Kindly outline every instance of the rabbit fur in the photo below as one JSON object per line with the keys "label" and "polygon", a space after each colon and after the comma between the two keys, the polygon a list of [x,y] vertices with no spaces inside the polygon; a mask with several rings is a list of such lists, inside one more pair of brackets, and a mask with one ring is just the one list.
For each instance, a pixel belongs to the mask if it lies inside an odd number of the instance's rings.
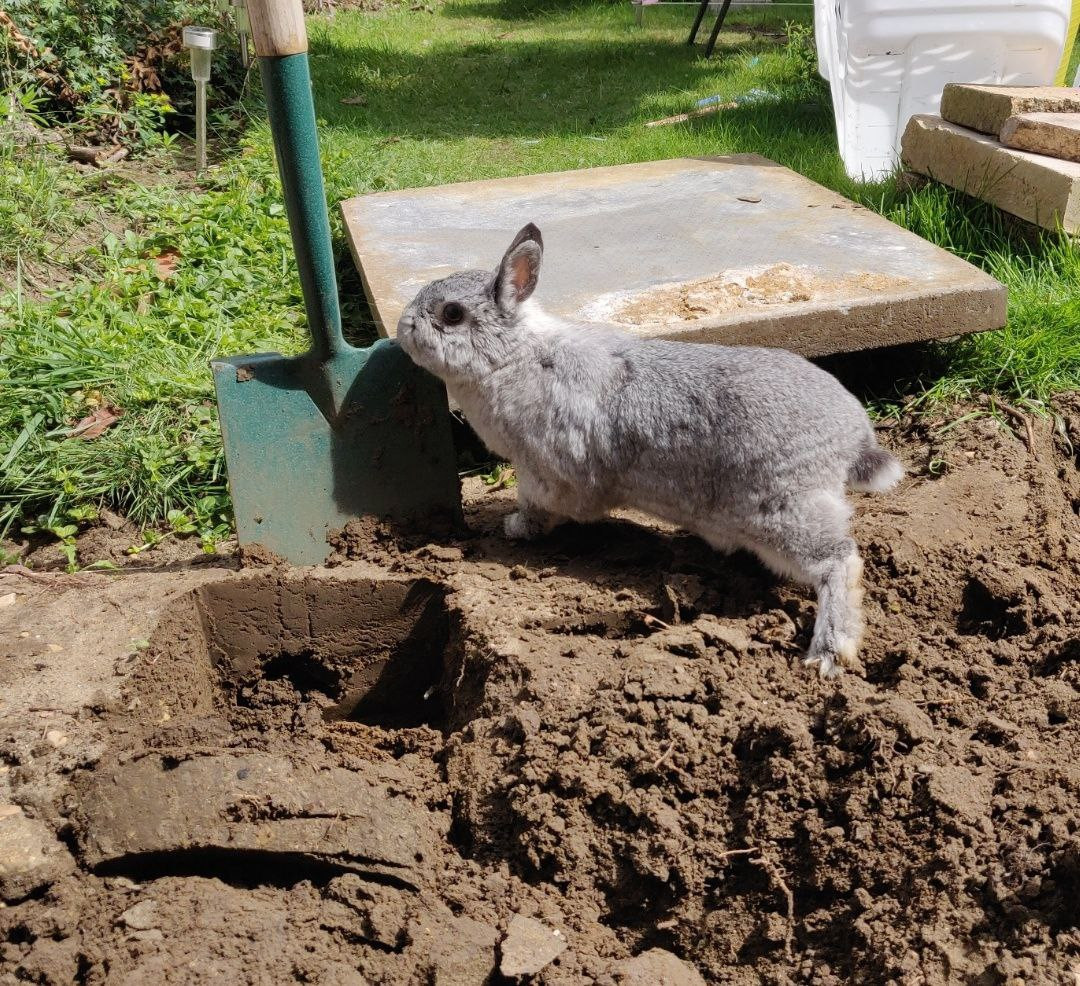
{"label": "rabbit fur", "polygon": [[879,447],[864,407],[832,375],[787,350],[645,340],[613,328],[563,322],[543,312],[531,297],[539,276],[543,247],[539,230],[530,223],[517,235],[496,271],[465,271],[427,284],[402,314],[396,339],[414,361],[442,379],[489,450],[511,461],[517,473],[518,509],[504,520],[509,538],[535,538],[565,520],[593,522],[616,508],[637,508],[695,533],[719,551],[750,550],[775,572],[815,586],[819,611],[806,658],[825,678],[854,663],[862,632],[861,561],[849,527],[852,511],[844,488],[883,492],[904,475],[900,461]]}

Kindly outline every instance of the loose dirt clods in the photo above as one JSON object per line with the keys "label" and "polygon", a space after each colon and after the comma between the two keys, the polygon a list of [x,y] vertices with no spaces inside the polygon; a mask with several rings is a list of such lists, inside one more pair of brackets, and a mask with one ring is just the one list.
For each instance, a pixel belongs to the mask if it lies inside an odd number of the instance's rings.
{"label": "loose dirt clods", "polygon": [[468,535],[420,545],[368,526],[339,536],[335,567],[322,570],[191,568],[35,580],[0,574],[0,641],[0,984],[59,983],[597,984],[993,984],[1070,983],[1080,962],[1080,473],[1080,405],[1065,400],[1057,409],[1062,426],[1033,419],[1032,440],[988,416],[965,421],[937,438],[917,431],[891,437],[913,474],[896,495],[858,501],[857,534],[866,559],[865,674],[823,683],[798,664],[813,623],[810,594],[774,579],[747,556],[718,557],[693,537],[624,520],[562,531],[535,545],[509,545],[498,532],[514,492],[467,488]]}

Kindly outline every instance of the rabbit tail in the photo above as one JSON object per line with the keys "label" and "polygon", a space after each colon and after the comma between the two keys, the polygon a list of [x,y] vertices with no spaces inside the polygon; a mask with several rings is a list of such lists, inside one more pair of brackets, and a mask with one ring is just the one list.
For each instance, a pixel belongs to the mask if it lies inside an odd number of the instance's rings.
{"label": "rabbit tail", "polygon": [[904,475],[904,468],[897,458],[877,445],[871,438],[861,451],[848,473],[847,482],[852,489],[863,492],[883,493],[894,487]]}

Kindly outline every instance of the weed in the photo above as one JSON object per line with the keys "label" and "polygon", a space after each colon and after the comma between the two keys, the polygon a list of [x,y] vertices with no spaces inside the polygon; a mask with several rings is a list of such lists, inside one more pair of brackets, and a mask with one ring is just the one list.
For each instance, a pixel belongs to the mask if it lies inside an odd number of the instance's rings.
{"label": "weed", "polygon": [[[209,539],[219,538],[226,500],[223,459],[208,362],[217,354],[272,349],[295,352],[304,342],[300,287],[291,263],[288,227],[278,208],[280,194],[268,155],[248,157],[217,171],[206,191],[180,194],[168,189],[123,188],[121,209],[134,215],[155,215],[153,233],[108,233],[81,260],[95,272],[35,302],[20,301],[17,291],[0,295],[0,316],[17,327],[0,338],[0,535],[20,516],[45,511],[51,523],[74,503],[105,503],[143,525],[163,519],[174,509],[189,512]],[[72,426],[103,405],[118,410],[114,424],[90,441],[72,435]],[[176,266],[164,267],[158,259],[167,249]]]}
{"label": "weed", "polygon": [[507,463],[498,463],[488,472],[482,473],[480,477],[483,483],[493,491],[512,488],[517,485],[517,478],[513,468]]}
{"label": "weed", "polygon": [[82,526],[97,518],[97,509],[88,505],[82,505],[65,510],[62,520],[50,515],[40,515],[34,523],[24,525],[21,529],[23,534],[30,535],[48,534],[57,539],[61,551],[65,558],[67,572],[74,572],[78,570],[77,555],[77,536]]}

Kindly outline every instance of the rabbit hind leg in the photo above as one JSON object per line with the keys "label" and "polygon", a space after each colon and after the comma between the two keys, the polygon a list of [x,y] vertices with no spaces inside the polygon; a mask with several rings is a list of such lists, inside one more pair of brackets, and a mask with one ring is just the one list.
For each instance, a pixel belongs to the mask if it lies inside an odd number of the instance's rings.
{"label": "rabbit hind leg", "polygon": [[825,678],[836,676],[843,667],[857,667],[857,657],[863,634],[862,599],[862,562],[852,542],[849,552],[835,556],[817,566],[815,579],[818,603],[818,611],[812,638],[804,663],[817,666],[820,675]]}
{"label": "rabbit hind leg", "polygon": [[862,562],[850,533],[851,508],[842,494],[831,490],[821,490],[791,499],[783,508],[758,518],[747,535],[748,545],[766,565],[778,573],[814,586],[817,596],[818,610],[812,637],[804,663],[817,666],[820,675],[826,678],[836,676],[844,666],[857,666],[857,656],[863,633],[862,602]]}

